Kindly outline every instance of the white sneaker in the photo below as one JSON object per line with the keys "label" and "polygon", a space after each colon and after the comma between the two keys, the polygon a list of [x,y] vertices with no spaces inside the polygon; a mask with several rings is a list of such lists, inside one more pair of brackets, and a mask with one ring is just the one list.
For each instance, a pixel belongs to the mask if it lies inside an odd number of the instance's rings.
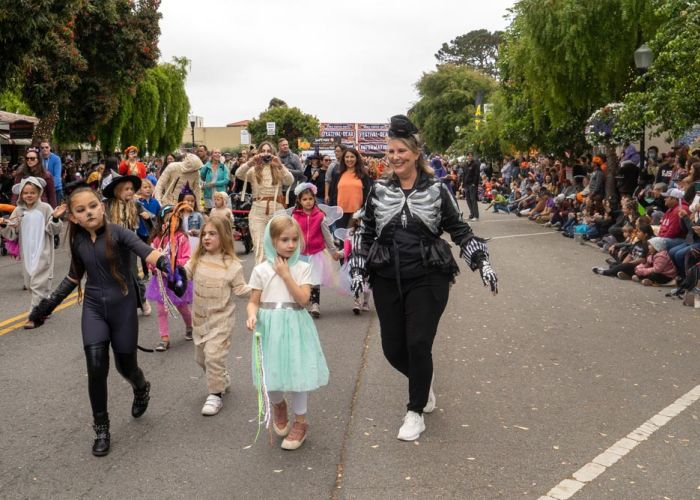
{"label": "white sneaker", "polygon": [[397,437],[399,440],[408,441],[413,441],[419,438],[421,433],[425,430],[426,427],[424,421],[423,415],[417,413],[409,410],[403,420],[403,424],[399,430]]}
{"label": "white sneaker", "polygon": [[436,407],[436,397],[433,389],[434,377],[432,382],[431,380],[431,384],[429,392],[428,400],[423,410],[424,413],[432,413]]}
{"label": "white sneaker", "polygon": [[222,398],[214,394],[210,394],[207,398],[203,407],[202,408],[202,415],[208,416],[212,416],[217,414],[221,409],[223,405]]}
{"label": "white sneaker", "polygon": [[143,304],[142,305],[142,315],[145,316],[150,316],[152,312],[152,310],[151,306],[148,301],[144,300]]}

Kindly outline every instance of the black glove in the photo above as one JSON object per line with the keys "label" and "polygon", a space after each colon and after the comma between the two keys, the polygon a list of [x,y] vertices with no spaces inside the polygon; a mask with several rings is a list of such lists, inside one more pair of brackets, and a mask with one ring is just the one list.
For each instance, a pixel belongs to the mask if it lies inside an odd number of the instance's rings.
{"label": "black glove", "polygon": [[61,302],[72,293],[77,286],[77,283],[75,283],[66,276],[54,290],[48,298],[42,299],[38,305],[33,308],[29,315],[28,319],[33,322],[38,326],[42,325],[45,318],[50,315]]}
{"label": "black glove", "polygon": [[167,276],[169,276],[171,272],[169,259],[165,255],[161,255],[163,256],[159,257],[156,263],[156,268],[166,275]]}
{"label": "black glove", "polygon": [[360,268],[353,268],[350,273],[351,277],[351,291],[356,299],[359,299],[364,291],[364,276]]}
{"label": "black glove", "polygon": [[168,288],[172,290],[175,295],[181,298],[185,293],[187,289],[188,281],[185,269],[181,266],[177,266],[174,273],[168,277],[168,281],[167,284]]}

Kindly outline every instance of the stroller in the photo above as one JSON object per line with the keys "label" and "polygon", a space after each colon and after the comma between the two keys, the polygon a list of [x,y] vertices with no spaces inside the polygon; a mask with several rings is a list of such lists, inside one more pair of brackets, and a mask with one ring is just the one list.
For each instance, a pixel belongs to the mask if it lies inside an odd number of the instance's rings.
{"label": "stroller", "polygon": [[238,240],[243,243],[246,255],[250,253],[253,247],[253,242],[250,234],[248,217],[252,203],[252,195],[248,193],[242,194],[234,193],[230,195],[233,218],[233,228],[234,240]]}
{"label": "stroller", "polygon": [[[0,255],[4,256],[11,252],[14,258],[19,255],[17,247],[16,242],[10,242],[0,235]],[[7,203],[0,203],[0,217],[6,218],[10,217],[10,216],[16,207],[14,205]]]}

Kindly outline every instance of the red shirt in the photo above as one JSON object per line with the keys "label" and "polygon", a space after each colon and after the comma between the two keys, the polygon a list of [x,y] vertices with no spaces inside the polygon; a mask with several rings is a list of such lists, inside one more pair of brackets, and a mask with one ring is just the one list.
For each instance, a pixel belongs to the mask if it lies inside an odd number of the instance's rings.
{"label": "red shirt", "polygon": [[140,179],[144,179],[146,176],[146,169],[145,165],[141,162],[137,161],[135,165],[135,171],[129,171],[129,166],[126,161],[127,160],[122,160],[119,166],[119,175],[137,175]]}
{"label": "red shirt", "polygon": [[688,212],[688,204],[683,200],[678,200],[681,202],[671,209],[667,210],[661,221],[658,236],[666,238],[679,238],[683,237],[681,223],[678,213],[681,208]]}

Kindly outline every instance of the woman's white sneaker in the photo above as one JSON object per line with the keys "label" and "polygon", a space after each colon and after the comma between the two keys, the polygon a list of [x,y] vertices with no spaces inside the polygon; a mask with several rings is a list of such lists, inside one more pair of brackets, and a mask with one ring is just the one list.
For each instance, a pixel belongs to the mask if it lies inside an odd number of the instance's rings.
{"label": "woman's white sneaker", "polygon": [[423,415],[409,410],[403,420],[403,424],[399,430],[397,437],[399,440],[408,441],[413,441],[419,438],[421,433],[426,429],[425,425]]}
{"label": "woman's white sneaker", "polygon": [[202,408],[202,414],[206,416],[212,416],[217,414],[221,409],[223,405],[222,398],[214,394],[210,394],[207,398],[203,407]]}

